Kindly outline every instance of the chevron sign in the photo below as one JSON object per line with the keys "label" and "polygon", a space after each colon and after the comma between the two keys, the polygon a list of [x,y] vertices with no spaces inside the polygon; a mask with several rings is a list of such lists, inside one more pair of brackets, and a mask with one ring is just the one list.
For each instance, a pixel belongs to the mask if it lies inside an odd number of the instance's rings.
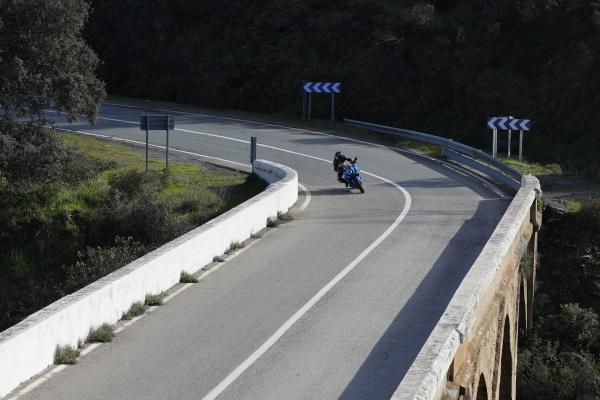
{"label": "chevron sign", "polygon": [[303,86],[304,92],[309,93],[341,93],[341,83],[337,82],[305,82]]}
{"label": "chevron sign", "polygon": [[531,128],[531,121],[528,119],[516,119],[505,117],[492,117],[488,119],[487,124],[490,129],[501,130],[529,131]]}

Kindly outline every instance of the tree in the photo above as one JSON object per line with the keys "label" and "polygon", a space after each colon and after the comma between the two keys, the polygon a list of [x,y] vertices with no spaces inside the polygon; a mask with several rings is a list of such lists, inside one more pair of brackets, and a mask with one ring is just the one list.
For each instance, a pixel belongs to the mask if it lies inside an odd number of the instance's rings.
{"label": "tree", "polygon": [[88,17],[89,5],[85,0],[0,0],[0,105],[11,117],[30,117],[35,120],[43,120],[43,110],[49,107],[58,107],[66,111],[69,120],[76,120],[84,117],[93,122],[98,112],[99,106],[106,94],[103,83],[94,75],[99,59],[83,40],[82,31]]}

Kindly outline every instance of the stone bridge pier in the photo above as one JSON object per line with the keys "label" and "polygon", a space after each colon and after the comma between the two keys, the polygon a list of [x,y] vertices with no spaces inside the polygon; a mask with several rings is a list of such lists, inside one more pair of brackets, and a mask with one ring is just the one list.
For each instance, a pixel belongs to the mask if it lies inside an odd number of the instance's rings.
{"label": "stone bridge pier", "polygon": [[488,288],[482,306],[475,311],[475,325],[472,332],[460,345],[447,372],[445,387],[441,392],[443,400],[516,400],[516,376],[518,336],[520,331],[525,331],[531,323],[532,315],[536,266],[537,262],[537,245],[538,231],[541,224],[541,216],[536,207],[537,202],[533,201],[529,221],[522,225],[518,237],[492,283]]}

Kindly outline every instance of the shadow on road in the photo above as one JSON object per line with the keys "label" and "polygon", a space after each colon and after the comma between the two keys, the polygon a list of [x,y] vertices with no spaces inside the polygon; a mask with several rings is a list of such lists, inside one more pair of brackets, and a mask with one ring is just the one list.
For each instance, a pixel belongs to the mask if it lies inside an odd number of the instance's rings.
{"label": "shadow on road", "polygon": [[479,202],[478,208],[472,218],[464,223],[446,247],[429,272],[372,350],[370,354],[346,388],[340,398],[347,400],[369,399],[374,400],[389,400],[445,310],[450,300],[471,266],[476,259],[495,228],[508,202],[505,198]]}

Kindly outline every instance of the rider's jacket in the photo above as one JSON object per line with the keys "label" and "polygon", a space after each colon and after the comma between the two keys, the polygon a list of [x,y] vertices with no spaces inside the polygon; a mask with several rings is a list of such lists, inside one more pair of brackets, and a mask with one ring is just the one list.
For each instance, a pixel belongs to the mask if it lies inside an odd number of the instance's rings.
{"label": "rider's jacket", "polygon": [[333,165],[334,171],[339,172],[342,168],[346,160],[347,161],[352,161],[352,159],[347,157],[342,154],[341,153],[338,157],[334,156],[333,163]]}

